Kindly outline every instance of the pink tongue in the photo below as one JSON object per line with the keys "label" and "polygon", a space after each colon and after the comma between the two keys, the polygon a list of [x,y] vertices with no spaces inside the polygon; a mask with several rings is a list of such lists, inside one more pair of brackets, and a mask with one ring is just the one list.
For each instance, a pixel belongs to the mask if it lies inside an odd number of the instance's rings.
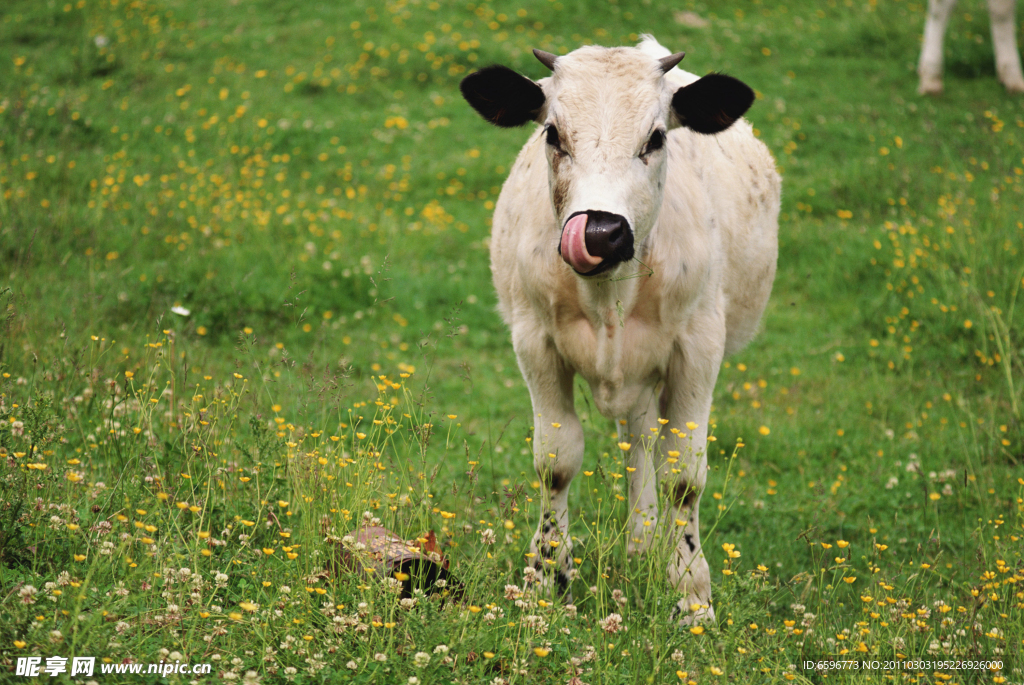
{"label": "pink tongue", "polygon": [[561,255],[564,261],[581,273],[589,272],[602,262],[602,258],[590,255],[585,245],[585,231],[588,217],[585,212],[574,216],[566,223],[563,229],[560,248]]}

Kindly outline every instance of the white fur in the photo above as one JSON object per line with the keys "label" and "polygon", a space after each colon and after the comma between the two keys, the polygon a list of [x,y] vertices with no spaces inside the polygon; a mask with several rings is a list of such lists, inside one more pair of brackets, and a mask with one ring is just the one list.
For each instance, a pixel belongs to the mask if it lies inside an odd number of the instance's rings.
{"label": "white fur", "polygon": [[[534,406],[534,463],[543,483],[544,513],[530,547],[543,578],[574,576],[567,504],[568,484],[581,468],[584,450],[583,430],[574,409],[573,384],[577,373],[589,383],[597,409],[619,427],[620,441],[629,443],[629,551],[642,551],[659,539],[673,550],[668,576],[684,596],[679,602],[685,622],[713,616],[709,568],[700,548],[698,508],[706,477],[708,423],[713,390],[723,355],[741,348],[755,333],[775,276],[780,183],[773,158],[744,119],[718,135],[706,136],[679,126],[670,108],[672,93],[698,77],[676,68],[663,77],[656,59],[670,53],[648,36],[638,48],[585,47],[558,59],[553,75],[540,81],[547,99],[539,123],[556,123],[572,159],[556,160],[539,127],[521,150],[496,204],[491,243],[491,265],[501,313],[511,329],[513,345]],[[604,210],[627,217],[635,234],[636,259],[590,280],[576,274],[557,254],[561,228],[573,211]],[[654,125],[672,127],[663,150],[645,162],[637,155]],[[658,518],[658,478],[667,494],[668,515]],[[561,211],[556,211],[552,195],[561,183],[565,191]]]}
{"label": "white fur", "polygon": [[[1009,92],[1024,92],[1024,76],[1016,40],[1015,9],[1016,0],[988,0],[991,28],[997,75]],[[956,4],[956,0],[929,0],[928,10],[918,71],[920,77],[919,94],[941,93],[943,89],[942,77],[943,65],[943,39],[949,19]]]}

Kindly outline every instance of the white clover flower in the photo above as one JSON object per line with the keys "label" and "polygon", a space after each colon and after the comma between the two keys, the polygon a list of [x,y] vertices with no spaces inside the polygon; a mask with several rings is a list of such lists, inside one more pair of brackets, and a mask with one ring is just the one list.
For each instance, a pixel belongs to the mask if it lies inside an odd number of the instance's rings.
{"label": "white clover flower", "polygon": [[422,652],[417,652],[413,658],[413,663],[415,667],[420,668],[425,668],[429,663],[431,659],[430,653]]}
{"label": "white clover flower", "polygon": [[611,613],[605,618],[598,621],[599,625],[603,631],[609,634],[615,634],[625,629],[623,628],[621,615],[615,613]]}
{"label": "white clover flower", "polygon": [[33,585],[24,585],[19,591],[19,597],[21,598],[21,602],[25,604],[31,604],[35,603],[35,596],[38,591]]}

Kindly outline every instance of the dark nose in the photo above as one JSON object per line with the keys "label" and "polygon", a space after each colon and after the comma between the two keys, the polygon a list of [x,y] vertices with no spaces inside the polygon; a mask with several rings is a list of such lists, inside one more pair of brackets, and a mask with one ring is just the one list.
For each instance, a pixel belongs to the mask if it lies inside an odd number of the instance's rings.
{"label": "dark nose", "polygon": [[585,230],[585,242],[587,251],[592,255],[613,263],[631,260],[634,255],[634,244],[633,233],[627,220],[620,215],[596,210],[590,210],[586,212],[588,219]]}

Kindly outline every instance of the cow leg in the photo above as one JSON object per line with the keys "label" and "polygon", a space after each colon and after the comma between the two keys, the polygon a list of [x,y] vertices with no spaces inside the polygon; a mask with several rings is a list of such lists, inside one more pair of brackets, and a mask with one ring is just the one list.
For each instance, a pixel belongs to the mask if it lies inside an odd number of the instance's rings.
{"label": "cow leg", "polygon": [[674,546],[674,556],[668,567],[668,578],[683,595],[673,614],[679,616],[683,625],[714,618],[711,597],[710,571],[701,546],[699,526],[699,503],[706,483],[707,463],[707,434],[713,391],[724,352],[726,335],[724,319],[719,310],[698,313],[679,342],[669,364],[665,388],[666,412],[669,423],[662,428],[664,461],[660,466],[660,479],[670,505],[670,510],[663,520],[663,526]]}
{"label": "cow leg", "polygon": [[628,555],[646,551],[652,543],[658,522],[657,475],[653,457],[657,450],[660,425],[658,421],[658,400],[656,390],[652,387],[648,392],[648,403],[638,403],[639,408],[627,418],[625,426],[618,423],[619,443],[631,443],[627,463],[629,516],[627,550]]}
{"label": "cow leg", "polygon": [[919,94],[937,94],[942,92],[943,88],[942,78],[943,66],[943,43],[945,31],[957,0],[929,0],[921,54],[918,67],[920,82],[918,90]]}
{"label": "cow leg", "polygon": [[999,78],[1009,92],[1024,92],[1024,74],[1022,74],[1021,62],[1016,40],[1015,9],[1016,0],[988,0],[988,5],[991,23],[991,30],[996,62],[996,70]]}
{"label": "cow leg", "polygon": [[513,331],[513,342],[520,368],[530,392],[534,417],[534,430],[532,441],[535,468],[541,483],[542,514],[530,546],[530,559],[543,589],[571,601],[570,584],[576,573],[572,553],[567,502],[569,486],[582,464],[584,440],[582,427],[575,412],[573,400],[573,370],[564,363],[551,340],[540,334],[520,333]]}

